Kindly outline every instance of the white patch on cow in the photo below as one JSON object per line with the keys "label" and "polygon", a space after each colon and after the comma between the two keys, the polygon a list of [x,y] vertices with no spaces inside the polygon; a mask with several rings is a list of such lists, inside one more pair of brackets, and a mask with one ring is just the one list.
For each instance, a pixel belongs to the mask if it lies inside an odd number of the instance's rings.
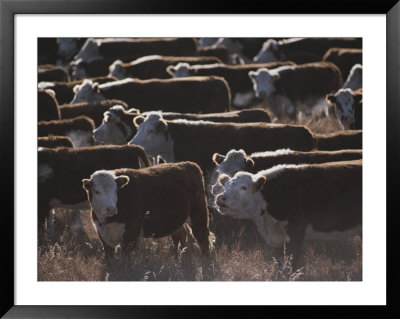
{"label": "white patch on cow", "polygon": [[135,81],[131,78],[125,78],[125,79],[114,81],[109,82],[101,84],[99,87],[101,91],[106,91],[111,88],[115,86],[119,86],[119,85]]}
{"label": "white patch on cow", "polygon": [[101,101],[105,100],[104,96],[101,95],[99,91],[99,84],[96,82],[93,83],[91,80],[85,79],[82,83],[81,85],[78,85],[74,87],[74,91],[76,92],[73,99],[70,103],[70,104],[74,104],[82,102],[94,102]]}
{"label": "white patch on cow", "polygon": [[326,241],[338,241],[347,239],[353,237],[362,233],[362,226],[360,225],[347,229],[343,231],[320,232],[314,230],[311,224],[306,225],[305,235],[306,239],[310,239]]}
{"label": "white patch on cow", "polygon": [[191,67],[189,63],[179,62],[177,65],[170,68],[173,72],[173,77],[177,78],[182,77],[188,77],[192,75],[192,71]]}
{"label": "white patch on cow", "polygon": [[100,55],[99,50],[99,45],[101,42],[100,40],[96,40],[92,38],[88,38],[80,50],[74,58],[75,60],[82,59],[82,61],[89,63],[93,61],[98,60],[104,59],[104,57]]}
{"label": "white patch on cow", "polygon": [[38,179],[39,183],[43,183],[54,175],[54,170],[47,164],[43,164],[38,166]]}
{"label": "white patch on cow", "polygon": [[279,149],[275,151],[273,151],[255,152],[250,155],[251,158],[262,157],[274,157],[278,156],[291,154],[296,152],[290,149]]}
{"label": "white patch on cow", "polygon": [[292,164],[280,164],[273,166],[273,167],[266,170],[262,170],[256,174],[260,174],[266,177],[268,181],[274,178],[275,178],[285,171],[287,169],[305,167],[303,166],[307,166],[307,164],[298,164],[300,165]]}
{"label": "white patch on cow", "polygon": [[354,91],[360,88],[362,88],[362,65],[360,64],[355,64],[350,71],[350,72],[342,88],[348,88],[353,90]]}
{"label": "white patch on cow", "polygon": [[[145,120],[140,124],[138,128],[137,133],[133,138],[128,144],[135,144],[141,146],[145,149],[146,154],[156,158],[158,154],[159,155],[168,162],[174,162],[175,160],[173,149],[173,141],[171,137],[168,132],[168,125],[163,119],[161,113],[157,112],[149,112]],[[161,130],[156,128],[161,124],[165,127]]]}
{"label": "white patch on cow", "polygon": [[96,220],[94,223],[99,235],[104,242],[109,246],[111,247],[115,247],[120,243],[125,232],[125,224],[123,223],[118,223],[116,222],[104,224],[100,225]]}
{"label": "white patch on cow", "polygon": [[353,93],[351,89],[340,89],[336,94],[336,116],[341,122],[345,129],[348,130],[351,124],[355,122],[355,118],[354,115],[355,111],[354,106],[354,100]]}
{"label": "white patch on cow", "polygon": [[225,46],[229,52],[234,53],[241,53],[243,49],[243,46],[239,41],[228,38],[219,38],[212,46],[212,47]]}
{"label": "white patch on cow", "polygon": [[254,98],[255,96],[254,92],[250,91],[250,92],[241,93],[239,92],[235,94],[233,99],[232,102],[233,105],[239,108],[244,108],[248,106]]}
{"label": "white patch on cow", "polygon": [[74,148],[86,147],[87,146],[92,146],[92,133],[87,131],[81,130],[72,130],[66,133],[67,137],[71,138]]}
{"label": "white patch on cow", "polygon": [[63,58],[73,57],[72,56],[73,54],[78,51],[78,43],[76,38],[57,38],[58,50],[58,55]]}
{"label": "white patch on cow", "polygon": [[253,59],[254,62],[259,63],[263,63],[281,61],[281,59],[278,59],[277,54],[278,50],[279,52],[279,47],[277,41],[273,39],[268,39],[263,45],[263,46],[256,56]]}
{"label": "white patch on cow", "polygon": [[55,85],[55,83],[54,82],[42,81],[38,83],[38,89],[43,90],[54,87]]}
{"label": "white patch on cow", "polygon": [[108,76],[113,76],[119,79],[125,79],[127,76],[124,68],[122,65],[123,62],[120,60],[115,60],[109,67],[109,72]]}
{"label": "white patch on cow", "polygon": [[195,120],[179,119],[175,119],[171,121],[175,123],[177,123],[195,125],[201,125],[199,126],[206,124],[211,125],[209,124],[218,126],[220,124],[215,122],[210,121],[200,120]]}

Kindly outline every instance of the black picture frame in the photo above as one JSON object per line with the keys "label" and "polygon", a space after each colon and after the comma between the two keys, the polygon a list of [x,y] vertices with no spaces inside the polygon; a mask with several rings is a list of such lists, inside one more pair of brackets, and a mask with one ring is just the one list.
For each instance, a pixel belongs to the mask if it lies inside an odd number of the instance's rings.
{"label": "black picture frame", "polygon": [[[396,186],[399,180],[398,165],[399,161],[400,111],[400,68],[399,64],[400,50],[400,3],[395,0],[386,1],[376,0],[295,1],[287,0],[271,3],[265,2],[263,8],[254,1],[248,1],[244,4],[210,1],[194,2],[186,1],[140,0],[136,1],[110,0],[92,1],[58,0],[48,1],[0,0],[1,39],[0,56],[0,141],[1,145],[0,162],[0,178],[2,186],[1,197],[2,208],[1,221],[2,229],[1,234],[2,250],[1,267],[1,309],[0,314],[6,318],[156,318],[189,316],[193,318],[211,316],[248,316],[250,311],[261,311],[268,316],[281,314],[309,315],[316,311],[322,311],[334,316],[352,316],[366,314],[376,317],[399,317],[398,274],[395,261],[398,250],[396,243],[400,243],[397,231],[399,206],[396,196],[399,192]],[[231,307],[219,306],[62,306],[16,306],[14,302],[14,200],[14,149],[14,14],[116,14],[121,13],[150,14],[220,14],[224,13],[267,14],[299,14],[303,13],[324,14],[385,14],[387,23],[386,35],[387,41],[387,106],[387,128],[386,132],[387,160],[386,174],[387,179],[387,305],[371,307],[365,306],[318,306],[311,309],[307,306],[272,307],[250,306]]]}

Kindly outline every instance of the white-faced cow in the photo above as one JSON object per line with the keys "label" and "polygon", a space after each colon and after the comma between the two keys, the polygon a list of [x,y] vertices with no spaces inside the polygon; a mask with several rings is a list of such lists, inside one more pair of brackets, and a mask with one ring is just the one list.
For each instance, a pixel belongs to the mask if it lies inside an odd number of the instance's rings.
{"label": "white-faced cow", "polygon": [[344,89],[348,88],[354,91],[358,90],[358,89],[362,88],[362,65],[359,64],[355,64],[351,69],[349,74],[342,88],[344,88]]}

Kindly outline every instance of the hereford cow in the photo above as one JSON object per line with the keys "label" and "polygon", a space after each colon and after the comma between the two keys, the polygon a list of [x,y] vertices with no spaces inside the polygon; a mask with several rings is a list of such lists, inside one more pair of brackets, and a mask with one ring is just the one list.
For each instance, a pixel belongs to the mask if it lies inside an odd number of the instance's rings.
{"label": "hereford cow", "polygon": [[60,114],[59,107],[57,101],[55,97],[55,93],[52,90],[49,89],[45,90],[38,90],[38,121],[44,121],[59,120],[60,118]]}
{"label": "hereford cow", "polygon": [[138,132],[130,142],[144,147],[147,154],[154,157],[159,155],[168,162],[187,160],[198,163],[205,173],[213,168],[212,155],[216,152],[227,152],[233,148],[242,148],[248,153],[265,150],[273,150],[284,148],[307,151],[314,149],[315,141],[311,133],[306,127],[289,125],[264,123],[219,123],[199,121],[176,120],[170,121],[163,119],[160,113],[152,112],[145,119],[141,116],[135,117],[135,123],[138,127]]}
{"label": "hereford cow", "polygon": [[38,154],[38,201],[39,207],[38,218],[39,226],[41,226],[48,215],[50,208],[58,207],[71,208],[88,208],[85,193],[81,187],[81,180],[97,170],[104,169],[114,169],[123,167],[130,168],[139,168],[143,166],[150,166],[147,156],[142,148],[138,146],[126,146],[97,146],[77,149],[63,148],[49,149],[51,148],[40,148]]}
{"label": "hereford cow", "polygon": [[89,63],[89,62],[106,58],[120,59],[122,57],[126,57],[132,60],[142,56],[157,54],[169,56],[192,56],[197,55],[197,41],[192,38],[138,38],[134,39],[120,38],[111,38],[99,39],[89,38],[75,57],[75,60],[81,60]]}
{"label": "hereford cow", "polygon": [[62,82],[66,82],[70,81],[70,77],[68,73],[64,68],[56,66],[49,64],[45,64],[47,65],[39,65],[38,68],[38,82],[46,81],[48,82],[55,81]]}
{"label": "hereford cow", "polygon": [[[132,139],[137,132],[136,126],[133,122],[134,118],[139,115],[138,111],[134,109],[126,111],[116,105],[107,111],[104,115],[103,123],[93,132],[93,136],[95,143],[102,144],[126,144]],[[267,112],[261,109],[248,109],[250,110],[235,111],[220,113],[197,114],[185,113],[159,112],[163,118],[169,120],[182,119],[198,121],[227,122],[245,123],[258,122],[264,122],[268,123],[271,121]],[[140,114],[144,117],[147,117],[152,112],[145,112]]]}
{"label": "hereford cow", "polygon": [[187,63],[178,63],[177,65],[168,67],[167,71],[171,76],[176,77],[201,76],[221,76],[226,80],[230,87],[232,98],[232,104],[238,107],[247,107],[251,101],[242,100],[244,94],[251,93],[249,99],[254,98],[253,84],[249,76],[249,71],[256,71],[261,68],[275,69],[281,66],[288,65],[294,65],[293,62],[288,61],[286,62],[278,62],[259,64],[229,65],[220,64],[198,65],[190,65]]}
{"label": "hereford cow", "polygon": [[170,66],[182,62],[199,65],[217,63],[222,63],[222,61],[216,57],[198,56],[185,57],[169,56],[152,55],[142,57],[128,63],[124,63],[120,60],[117,60],[109,66],[109,75],[114,76],[119,79],[123,79],[128,77],[142,79],[149,79],[153,78],[166,79],[171,77],[166,70]]}
{"label": "hereford cow", "polygon": [[362,149],[362,130],[347,130],[343,131],[338,131],[333,133],[325,134],[313,134],[316,141],[316,149],[323,151],[330,151],[350,149]]}
{"label": "hereford cow", "polygon": [[346,48],[332,48],[327,51],[323,57],[323,61],[331,62],[338,66],[342,73],[342,78],[344,82],[348,76],[351,69],[355,64],[362,64],[362,49]]}
{"label": "hereford cow", "polygon": [[158,79],[146,80],[128,79],[116,81],[106,84],[99,85],[86,79],[80,86],[75,87],[76,92],[71,104],[82,102],[99,101],[106,99],[120,99],[124,101],[132,107],[138,108],[142,111],[160,110],[164,111],[188,113],[208,113],[229,111],[230,107],[230,90],[228,85],[224,79],[219,77],[190,77],[192,78],[174,79]]}
{"label": "hereford cow", "polygon": [[354,91],[355,91],[362,88],[362,65],[359,64],[355,64],[351,69],[349,74],[342,88],[348,88]]}
{"label": "hereford cow", "polygon": [[350,89],[341,89],[334,94],[327,95],[327,101],[333,105],[337,119],[341,122],[345,130],[353,129],[358,130],[362,130],[362,88],[354,92]]}
{"label": "hereford cow", "polygon": [[317,164],[289,165],[278,165],[266,170],[253,174],[246,172],[238,172],[231,178],[226,175],[222,175],[219,180],[225,189],[216,197],[215,202],[220,213],[241,219],[251,219],[256,225],[260,233],[268,245],[279,247],[286,243],[289,254],[293,254],[293,266],[296,267],[301,246],[305,235],[313,235],[317,238],[333,236],[337,237],[339,232],[350,233],[361,231],[362,215],[362,160]]}
{"label": "hereford cow", "polygon": [[92,133],[95,128],[94,121],[86,116],[81,116],[71,119],[60,120],[46,121],[42,121],[38,123],[38,136],[41,137],[51,135],[66,136],[70,137],[73,142],[74,147],[80,147],[89,146],[93,145],[93,140]]}
{"label": "hereford cow", "polygon": [[254,62],[259,63],[282,61],[292,61],[298,64],[321,61],[326,51],[333,47],[346,48],[356,48],[361,49],[362,45],[362,38],[291,38],[289,39],[284,39],[277,41],[273,39],[267,40],[258,54],[253,58]]}
{"label": "hereford cow", "polygon": [[212,235],[209,230],[209,218],[204,189],[204,182],[200,168],[195,163],[187,162],[165,164],[143,169],[118,169],[111,171],[102,170],[94,172],[89,179],[83,179],[83,187],[87,193],[87,197],[91,207],[93,222],[104,248],[108,267],[114,255],[115,247],[120,244],[123,252],[135,247],[140,235],[147,238],[158,238],[170,235],[177,249],[186,246],[186,232],[184,223],[190,220],[190,226],[204,256],[209,256],[212,243],[210,239]]}
{"label": "hereford cow", "polygon": [[123,109],[128,109],[128,105],[124,102],[120,100],[103,100],[105,101],[91,102],[87,102],[72,104],[66,104],[59,106],[60,114],[62,119],[74,118],[80,115],[88,116],[90,118],[94,121],[96,127],[102,124],[104,114],[108,109],[115,105],[119,105],[123,107]]}
{"label": "hereford cow", "polygon": [[215,153],[212,158],[216,166],[211,176],[208,189],[214,196],[220,193],[224,188],[217,182],[220,175],[225,174],[231,177],[238,171],[247,171],[253,173],[271,168],[276,165],[283,164],[314,164],[332,162],[354,160],[362,159],[362,150],[356,150],[324,151],[317,151],[305,152],[295,151],[288,149],[283,149],[274,151],[258,152],[248,155],[242,150],[231,150],[225,155]]}
{"label": "hereford cow", "polygon": [[341,73],[339,69],[334,64],[327,62],[319,62],[293,66],[292,65],[279,67],[273,70],[262,68],[256,71],[250,71],[249,76],[253,83],[254,90],[257,97],[265,99],[268,105],[279,118],[284,112],[292,118],[294,118],[298,110],[309,112],[314,106],[322,103],[326,104],[325,113],[327,115],[328,106],[325,102],[325,95],[336,91],[342,86]]}
{"label": "hereford cow", "polygon": [[64,136],[49,136],[45,137],[38,137],[38,147],[53,148],[62,147],[73,148],[73,144],[72,140],[68,137]]}
{"label": "hereford cow", "polygon": [[[59,105],[63,104],[68,103],[73,99],[75,94],[73,90],[75,86],[82,83],[82,79],[77,81],[65,82],[39,82],[38,89],[50,89],[55,92],[57,101]],[[98,78],[87,79],[93,81],[94,81],[100,84],[109,82],[117,80],[116,78],[112,77],[96,77]]]}

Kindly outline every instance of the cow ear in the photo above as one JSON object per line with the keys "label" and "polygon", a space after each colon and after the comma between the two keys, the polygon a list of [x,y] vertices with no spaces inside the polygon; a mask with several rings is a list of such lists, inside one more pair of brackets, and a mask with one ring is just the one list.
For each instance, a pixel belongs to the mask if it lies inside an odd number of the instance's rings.
{"label": "cow ear", "polygon": [[129,177],[125,175],[121,175],[117,177],[116,176],[116,180],[115,178],[118,188],[118,189],[122,189],[123,188],[128,184],[130,179],[129,178]]}
{"label": "cow ear", "polygon": [[76,94],[80,88],[81,86],[82,85],[78,84],[74,86],[73,89],[73,93]]}
{"label": "cow ear", "polygon": [[229,181],[230,177],[229,176],[225,174],[221,174],[218,179],[218,183],[222,186],[224,186],[227,181]]}
{"label": "cow ear", "polygon": [[261,176],[257,178],[255,182],[255,187],[256,191],[261,190],[266,180],[266,177],[265,176]]}
{"label": "cow ear", "polygon": [[170,76],[174,76],[175,70],[176,72],[175,66],[171,65],[169,65],[168,67],[167,65],[166,71]]}
{"label": "cow ear", "polygon": [[146,119],[142,116],[138,116],[134,118],[133,121],[133,122],[136,127],[140,127],[138,126]]}
{"label": "cow ear", "polygon": [[96,93],[100,93],[99,83],[97,82],[95,82],[92,86],[93,91]]}
{"label": "cow ear", "polygon": [[167,123],[165,121],[162,120],[158,121],[158,122],[155,128],[155,129],[157,132],[161,132],[165,131],[167,127]]}
{"label": "cow ear", "polygon": [[362,94],[356,94],[358,95],[353,95],[354,100],[357,104],[358,103],[362,102]]}
{"label": "cow ear", "polygon": [[255,79],[257,73],[254,71],[250,71],[249,70],[248,75],[250,79]]}
{"label": "cow ear", "polygon": [[92,183],[93,182],[89,179],[82,179],[82,185],[83,189],[84,189],[88,191],[90,190]]}
{"label": "cow ear", "polygon": [[253,169],[254,165],[254,161],[250,158],[248,158],[250,157],[246,158],[245,167],[246,171],[249,171]]}
{"label": "cow ear", "polygon": [[334,104],[336,103],[336,99],[335,95],[330,94],[326,96],[326,99],[329,103]]}
{"label": "cow ear", "polygon": [[212,157],[213,162],[218,165],[222,163],[224,161],[225,157],[225,156],[218,153],[214,153]]}
{"label": "cow ear", "polygon": [[157,164],[163,164],[167,163],[164,158],[163,158],[159,155],[157,155],[157,162],[156,160]]}

